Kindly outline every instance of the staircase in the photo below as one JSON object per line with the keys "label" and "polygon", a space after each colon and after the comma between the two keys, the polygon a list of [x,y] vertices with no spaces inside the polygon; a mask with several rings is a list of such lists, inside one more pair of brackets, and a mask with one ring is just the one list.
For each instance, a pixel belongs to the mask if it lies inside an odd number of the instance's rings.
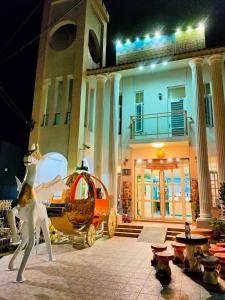
{"label": "staircase", "polygon": [[141,232],[143,228],[143,226],[124,224],[120,224],[122,225],[117,225],[116,231],[115,232],[115,236],[129,237],[134,238],[138,238],[138,237]]}
{"label": "staircase", "polygon": [[167,228],[167,231],[166,240],[171,240],[171,241],[175,240],[176,235],[184,232],[185,231],[184,228],[174,228],[171,227]]}
{"label": "staircase", "polygon": [[[138,238],[144,226],[128,224],[127,223],[123,224],[117,225],[115,233],[115,236],[125,237]],[[182,228],[176,228],[170,227],[168,228],[167,229],[166,240],[171,240],[171,241],[175,240],[176,235],[184,232],[184,229]],[[104,230],[104,235],[107,235],[107,227],[105,227]]]}

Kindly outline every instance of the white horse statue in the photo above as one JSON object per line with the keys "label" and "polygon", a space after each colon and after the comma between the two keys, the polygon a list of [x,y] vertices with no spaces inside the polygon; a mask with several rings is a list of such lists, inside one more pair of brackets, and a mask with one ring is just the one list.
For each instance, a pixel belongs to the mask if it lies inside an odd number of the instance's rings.
{"label": "white horse statue", "polygon": [[34,188],[36,173],[36,168],[38,163],[42,158],[38,145],[33,145],[31,149],[24,157],[24,164],[26,167],[26,174],[23,183],[17,182],[21,186],[18,198],[18,206],[13,208],[8,214],[8,221],[11,229],[13,242],[17,242],[21,239],[18,235],[15,220],[15,216],[16,216],[23,221],[21,230],[22,236],[22,240],[20,244],[17,248],[10,261],[8,267],[10,270],[14,270],[14,261],[21,250],[25,247],[24,254],[18,272],[16,280],[18,282],[23,282],[24,280],[23,273],[35,241],[35,231],[37,235],[37,244],[39,240],[40,228],[42,229],[48,252],[49,261],[53,261],[53,260],[49,230],[50,221],[47,215],[46,207],[42,202],[50,199],[54,192],[64,190],[66,186],[63,182],[60,176],[58,176],[52,181],[55,188],[51,188],[52,184],[43,184],[38,187]]}

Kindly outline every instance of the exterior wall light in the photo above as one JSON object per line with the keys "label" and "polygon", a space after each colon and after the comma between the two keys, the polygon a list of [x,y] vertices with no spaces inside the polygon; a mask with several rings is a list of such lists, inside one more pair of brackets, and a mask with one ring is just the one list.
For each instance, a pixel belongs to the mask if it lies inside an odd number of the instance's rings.
{"label": "exterior wall light", "polygon": [[152,163],[152,159],[150,159],[149,158],[148,163]]}
{"label": "exterior wall light", "polygon": [[142,163],[142,159],[137,159],[137,163]]}
{"label": "exterior wall light", "polygon": [[155,148],[159,148],[159,149],[164,147],[164,143],[152,143],[152,147]]}

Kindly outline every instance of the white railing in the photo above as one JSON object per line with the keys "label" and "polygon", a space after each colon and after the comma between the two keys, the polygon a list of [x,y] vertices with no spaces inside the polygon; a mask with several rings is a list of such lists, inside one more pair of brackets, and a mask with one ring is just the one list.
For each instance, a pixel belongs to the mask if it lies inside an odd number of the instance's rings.
{"label": "white railing", "polygon": [[178,110],[180,111],[161,113],[152,114],[148,114],[137,116],[130,116],[130,139],[151,138],[170,138],[184,136],[182,137],[188,136],[187,116],[187,112],[184,110]]}

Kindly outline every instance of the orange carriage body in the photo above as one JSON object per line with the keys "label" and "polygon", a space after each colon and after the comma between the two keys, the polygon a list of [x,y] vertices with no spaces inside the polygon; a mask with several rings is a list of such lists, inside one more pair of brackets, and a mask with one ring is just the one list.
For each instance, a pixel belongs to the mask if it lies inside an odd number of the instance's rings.
{"label": "orange carriage body", "polygon": [[[71,189],[70,193],[69,204],[73,206],[73,210],[77,210],[77,215],[73,216],[73,220],[69,220],[75,225],[77,224],[92,223],[96,228],[101,224],[102,219],[108,215],[109,205],[109,199],[107,190],[105,186],[99,178],[93,175],[89,175],[88,173],[83,172],[76,175],[73,183]],[[78,188],[79,181],[84,179],[87,184],[88,188],[88,199],[76,199],[76,192]],[[104,198],[98,198],[99,194],[97,191],[96,182],[103,189],[104,193]],[[70,219],[69,215],[66,216]]]}

